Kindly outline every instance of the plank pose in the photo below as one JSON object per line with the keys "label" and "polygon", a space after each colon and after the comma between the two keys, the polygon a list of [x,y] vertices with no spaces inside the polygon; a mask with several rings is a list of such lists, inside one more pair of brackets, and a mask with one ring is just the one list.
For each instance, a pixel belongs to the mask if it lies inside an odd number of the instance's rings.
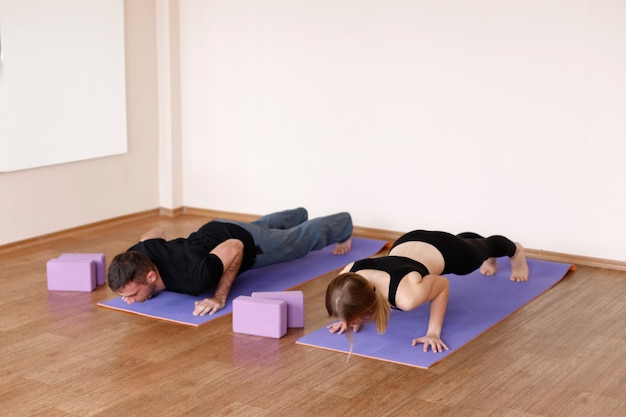
{"label": "plank pose", "polygon": [[126,303],[144,302],[163,290],[193,295],[199,295],[214,289],[213,296],[195,302],[194,315],[212,314],[224,307],[233,282],[237,276],[247,270],[300,258],[310,252],[335,243],[333,254],[341,255],[351,251],[352,220],[349,213],[339,213],[309,220],[307,209],[298,208],[266,215],[251,223],[217,220],[209,222],[185,238],[165,240],[163,229],[152,229],[141,236],[140,241],[125,252],[118,255],[111,261],[108,272],[108,284],[111,290],[120,295]]}
{"label": "plank pose", "polygon": [[375,322],[377,331],[382,334],[386,329],[391,307],[406,311],[412,310],[430,300],[430,316],[426,335],[412,339],[412,345],[424,344],[424,352],[431,348],[434,353],[449,349],[440,337],[449,295],[449,282],[442,274],[466,275],[479,268],[484,275],[492,275],[498,270],[497,257],[509,256],[511,264],[511,281],[528,281],[529,271],[523,247],[503,236],[497,235],[486,238],[471,232],[454,235],[445,232],[416,230],[402,236],[395,241],[387,256],[359,260],[348,265],[329,283],[326,294],[326,306],[329,316],[340,320],[328,326],[330,333],[347,333],[352,344],[351,331],[358,331],[361,326],[371,321]]}

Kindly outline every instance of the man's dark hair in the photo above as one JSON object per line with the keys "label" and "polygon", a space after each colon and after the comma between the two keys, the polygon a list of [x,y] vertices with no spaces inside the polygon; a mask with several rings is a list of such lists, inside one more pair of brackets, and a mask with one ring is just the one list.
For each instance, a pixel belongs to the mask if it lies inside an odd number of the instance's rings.
{"label": "man's dark hair", "polygon": [[109,266],[108,273],[108,286],[112,291],[117,292],[130,282],[134,282],[143,283],[147,274],[151,271],[156,270],[156,267],[148,256],[140,252],[134,251],[127,251],[114,257]]}

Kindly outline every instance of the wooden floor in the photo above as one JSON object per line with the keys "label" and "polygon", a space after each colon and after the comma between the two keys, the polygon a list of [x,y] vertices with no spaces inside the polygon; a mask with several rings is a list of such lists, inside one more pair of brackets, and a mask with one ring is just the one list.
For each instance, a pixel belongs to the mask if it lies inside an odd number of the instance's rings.
{"label": "wooden floor", "polygon": [[626,416],[626,272],[579,266],[552,289],[445,360],[426,370],[354,356],[346,363],[344,354],[294,344],[297,338],[329,322],[323,306],[323,295],[332,273],[298,287],[305,293],[305,329],[291,329],[281,340],[232,334],[230,314],[200,327],[182,326],[98,307],[96,303],[114,297],[105,286],[91,293],[47,292],[45,262],[65,252],[104,252],[108,259],[132,245],[140,234],[154,225],[165,228],[170,238],[189,234],[208,219],[192,215],[165,217],[153,215],[113,225],[88,227],[53,240],[43,239],[21,248],[0,251],[0,409],[0,416],[453,416]]}

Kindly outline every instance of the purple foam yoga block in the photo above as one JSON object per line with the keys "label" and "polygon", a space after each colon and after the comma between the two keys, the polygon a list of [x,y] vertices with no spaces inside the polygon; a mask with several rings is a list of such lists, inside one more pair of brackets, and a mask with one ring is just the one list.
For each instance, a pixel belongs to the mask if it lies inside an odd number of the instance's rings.
{"label": "purple foam yoga block", "polygon": [[93,260],[96,264],[96,285],[102,285],[106,283],[106,259],[105,254],[101,253],[64,253],[58,258],[63,259],[84,259]]}
{"label": "purple foam yoga block", "polygon": [[304,327],[304,299],[302,291],[275,291],[273,292],[254,292],[250,295],[253,297],[258,297],[266,299],[272,299],[285,301],[287,304],[287,326],[290,328],[299,328]]}
{"label": "purple foam yoga block", "polygon": [[93,260],[85,259],[63,259],[57,258],[48,260],[46,267],[47,271],[47,280],[48,290],[53,291],[71,291],[90,292],[94,290],[96,286],[96,264]]}
{"label": "purple foam yoga block", "polygon": [[280,338],[286,334],[287,330],[287,303],[280,300],[257,298],[246,296],[239,296],[233,300],[232,313],[233,332],[275,338]]}

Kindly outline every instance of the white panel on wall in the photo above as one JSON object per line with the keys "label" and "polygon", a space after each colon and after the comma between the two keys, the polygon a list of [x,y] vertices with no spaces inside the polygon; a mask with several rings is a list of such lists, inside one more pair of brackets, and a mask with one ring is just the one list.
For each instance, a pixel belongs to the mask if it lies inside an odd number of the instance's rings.
{"label": "white panel on wall", "polygon": [[124,0],[0,0],[0,36],[2,59],[0,63],[0,172],[12,171],[119,154],[127,152],[124,41]]}

